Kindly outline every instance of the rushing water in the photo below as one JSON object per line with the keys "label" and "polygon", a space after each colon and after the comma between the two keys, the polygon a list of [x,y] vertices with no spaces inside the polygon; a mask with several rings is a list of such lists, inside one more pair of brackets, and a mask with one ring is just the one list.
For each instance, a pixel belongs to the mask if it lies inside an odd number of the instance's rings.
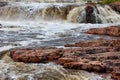
{"label": "rushing water", "polygon": [[9,2],[7,1],[12,2],[50,2],[48,3],[53,2],[51,3],[55,2],[59,2],[63,3],[68,2],[81,2],[85,0],[0,0],[2,1],[6,1]]}
{"label": "rushing water", "polygon": [[[95,18],[94,24],[95,23],[120,23],[120,14],[111,9],[110,7],[106,5],[104,6],[97,5],[95,8],[93,5],[94,12],[92,14],[92,19],[94,19]],[[85,23],[86,22],[86,18],[85,20],[86,16],[85,7],[87,6],[79,6],[81,7],[77,7],[70,11],[69,15],[68,16],[68,20],[71,22]]]}
{"label": "rushing water", "polygon": [[[108,6],[103,7],[98,5],[94,12],[95,16],[99,18],[102,22],[104,24],[89,24],[81,23],[82,20],[84,16],[84,11],[85,5],[80,3],[56,3],[58,1],[52,1],[55,3],[45,3],[50,1],[52,0],[46,0],[48,1],[42,0],[3,0],[5,1],[9,1],[8,5],[4,6],[5,7],[0,7],[0,52],[8,50],[12,48],[21,47],[56,47],[63,47],[65,44],[77,42],[81,40],[90,40],[99,38],[103,37],[106,38],[110,38],[112,37],[105,36],[89,35],[82,32],[84,32],[90,28],[97,27],[105,27],[111,25],[119,25],[120,18],[120,14],[119,14],[114,11]],[[69,70],[64,69],[62,66],[55,64],[51,63],[45,64],[27,64],[14,62],[10,59],[8,55],[6,54],[5,56],[1,58],[0,63],[0,80],[110,80],[110,78],[106,79],[104,79],[100,76],[96,75],[96,74],[83,71]],[[96,11],[97,9],[100,12],[99,15]],[[76,2],[78,0],[72,0]],[[113,15],[117,15],[115,16],[113,18]],[[72,22],[77,22],[75,23],[70,23]],[[43,3],[39,3],[42,1]],[[68,1],[70,0],[65,0]]]}

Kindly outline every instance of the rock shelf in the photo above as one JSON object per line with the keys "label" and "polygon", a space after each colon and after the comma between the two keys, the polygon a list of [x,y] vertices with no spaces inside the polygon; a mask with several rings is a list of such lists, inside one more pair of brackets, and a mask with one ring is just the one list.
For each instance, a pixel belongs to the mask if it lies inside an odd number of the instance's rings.
{"label": "rock shelf", "polygon": [[9,56],[13,59],[13,61],[17,62],[32,63],[45,63],[54,62],[54,63],[62,65],[65,68],[80,70],[85,70],[91,72],[102,73],[111,75],[111,77],[115,80],[119,80],[120,78],[120,42],[119,35],[120,37],[120,27],[118,26],[109,26],[111,27],[98,28],[94,28],[87,31],[87,33],[94,34],[107,35],[112,36],[116,36],[119,38],[115,39],[105,39],[101,38],[96,40],[90,41],[83,41],[72,44],[67,44],[66,43],[65,48],[41,48],[35,49],[37,48],[32,48],[16,49],[10,50]]}
{"label": "rock shelf", "polygon": [[[119,80],[120,78],[118,75],[119,75],[120,70],[119,65],[120,67],[120,40],[108,40],[101,39],[93,41],[88,41],[76,43],[72,45],[66,46],[69,48],[50,48],[32,49],[15,49],[10,51],[10,55],[13,60],[18,62],[31,63],[42,63],[55,62],[55,63],[63,65],[63,67],[71,69],[79,69],[88,71],[92,72],[103,73],[107,73],[107,74],[111,73],[112,78],[116,79],[114,80]],[[79,47],[78,45],[79,43]]]}

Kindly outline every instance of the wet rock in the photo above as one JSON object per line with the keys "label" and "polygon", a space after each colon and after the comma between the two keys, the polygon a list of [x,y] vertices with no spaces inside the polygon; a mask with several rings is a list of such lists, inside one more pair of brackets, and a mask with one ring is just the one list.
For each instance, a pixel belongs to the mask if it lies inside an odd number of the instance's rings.
{"label": "wet rock", "polygon": [[[97,39],[99,40],[89,41],[85,41],[73,44],[73,46],[71,46],[68,48],[49,48],[31,49],[15,49],[10,51],[10,55],[13,60],[18,62],[31,63],[44,63],[53,62],[61,65],[66,68],[73,69],[77,69],[89,71],[103,73],[111,73],[112,77],[112,78],[117,80],[119,77],[118,75],[120,71],[119,72],[120,60],[120,50],[119,44],[120,46],[120,40],[113,40]],[[116,72],[116,69],[118,69],[118,72]]]}
{"label": "wet rock", "polygon": [[47,50],[41,49],[37,50],[33,49],[19,49],[21,50],[17,49],[19,50],[12,50],[10,53],[10,57],[15,61],[19,62],[32,63],[36,63],[44,61],[42,62],[44,62],[48,60],[51,61],[55,60],[61,56],[63,54],[60,53],[61,49],[45,49]]}
{"label": "wet rock", "polygon": [[11,51],[10,55],[11,57],[11,59],[12,57],[14,61],[21,62],[40,62],[42,58],[41,58],[43,55],[43,53],[39,50],[26,49],[26,51],[24,48],[23,50]]}
{"label": "wet rock", "polygon": [[[54,48],[56,49],[41,49],[37,50],[33,49],[29,49],[13,50],[10,52],[11,57],[14,61],[21,62],[29,63],[38,62],[55,62],[62,65],[67,68],[74,69],[80,69],[89,71],[100,72],[106,72],[106,68],[107,70],[105,63],[103,63],[99,61],[93,61],[89,59],[87,58],[89,55],[89,58],[91,57],[90,54],[86,53],[85,50],[85,49],[79,48],[72,48],[64,49],[60,49]],[[77,54],[80,54],[80,56],[77,56]],[[90,49],[88,48],[87,48],[88,51]],[[78,52],[79,51],[81,52]]]}
{"label": "wet rock", "polygon": [[4,7],[4,6],[8,5],[8,2],[0,2],[0,7]]}
{"label": "wet rock", "polygon": [[85,7],[86,17],[86,21],[84,22],[89,23],[95,23],[96,22],[95,17],[93,13],[94,11],[94,7],[92,5],[88,5]]}
{"label": "wet rock", "polygon": [[99,28],[93,28],[87,31],[86,33],[91,34],[95,34],[104,35],[115,36],[119,37],[120,35],[120,26],[109,26],[111,27]]}
{"label": "wet rock", "polygon": [[120,13],[120,2],[116,2],[109,4],[110,7],[114,10]]}
{"label": "wet rock", "polygon": [[99,46],[104,47],[110,47],[108,48],[113,47],[111,50],[113,49],[114,50],[119,50],[120,40],[120,39],[115,40],[117,39],[113,40],[99,39],[98,40],[90,41],[86,41],[80,42],[73,44],[66,44],[65,47],[101,47]]}
{"label": "wet rock", "polygon": [[82,62],[78,61],[80,62],[74,62],[66,63],[65,62],[64,67],[68,67],[72,69],[79,69],[91,71],[100,72],[106,72],[106,68],[107,70],[106,65],[103,64],[103,63],[96,61],[90,61],[86,63],[81,61]]}
{"label": "wet rock", "polygon": [[112,72],[112,78],[115,80],[119,80],[120,78],[120,69],[116,69],[116,70]]}

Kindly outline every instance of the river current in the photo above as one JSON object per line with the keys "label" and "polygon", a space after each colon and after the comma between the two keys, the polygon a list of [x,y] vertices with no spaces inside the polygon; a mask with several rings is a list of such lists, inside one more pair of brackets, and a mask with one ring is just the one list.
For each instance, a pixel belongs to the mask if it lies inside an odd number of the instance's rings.
{"label": "river current", "polygon": [[[15,48],[26,48],[30,47],[34,48],[47,47],[64,47],[64,45],[68,43],[72,43],[80,41],[91,40],[101,38],[113,38],[115,37],[101,36],[85,34],[84,32],[91,28],[95,28],[106,27],[112,25],[119,25],[120,22],[116,20],[118,19],[119,21],[120,15],[116,13],[113,14],[117,14],[118,18],[112,19],[117,21],[116,22],[110,23],[111,22],[107,23],[98,24],[100,23],[93,24],[87,23],[79,23],[75,21],[76,23],[69,22],[71,21],[71,16],[69,19],[70,14],[68,13],[69,15],[64,14],[64,7],[68,6],[68,5],[76,7],[76,6],[83,5],[80,1],[79,5],[78,3],[59,3],[52,1],[55,3],[51,3],[43,1],[41,2],[45,2],[41,4],[39,0],[35,2],[31,0],[31,2],[23,0],[24,1],[19,2],[15,2],[15,0],[9,0],[9,4],[3,7],[0,7],[0,51],[2,55],[4,50],[5,51]],[[111,80],[109,76],[107,78],[103,78],[99,75],[92,73],[87,72],[78,70],[71,70],[65,69],[61,66],[53,63],[44,64],[38,63],[40,64],[29,64],[13,62],[9,57],[7,54],[3,56],[5,57],[1,57],[0,64],[0,80]],[[68,12],[72,10],[67,8]],[[71,14],[72,15],[74,16],[72,11]],[[76,18],[76,17],[77,16],[73,17]],[[54,6],[55,8],[52,7]]]}

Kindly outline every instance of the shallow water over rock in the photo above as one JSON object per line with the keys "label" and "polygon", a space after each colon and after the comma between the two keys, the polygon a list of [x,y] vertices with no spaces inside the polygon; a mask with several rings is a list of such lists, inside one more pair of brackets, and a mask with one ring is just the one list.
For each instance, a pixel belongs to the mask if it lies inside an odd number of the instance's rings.
{"label": "shallow water over rock", "polygon": [[5,56],[4,54],[4,58],[3,56],[1,61],[0,59],[0,66],[1,64],[0,71],[0,80],[87,80],[85,79],[90,80],[111,80],[109,76],[105,79],[96,74],[87,72],[85,71],[77,70],[73,70],[65,69],[61,66],[53,63],[41,64],[42,63],[38,64],[27,64],[19,62],[16,62],[12,61],[12,59],[8,56],[7,52]]}

